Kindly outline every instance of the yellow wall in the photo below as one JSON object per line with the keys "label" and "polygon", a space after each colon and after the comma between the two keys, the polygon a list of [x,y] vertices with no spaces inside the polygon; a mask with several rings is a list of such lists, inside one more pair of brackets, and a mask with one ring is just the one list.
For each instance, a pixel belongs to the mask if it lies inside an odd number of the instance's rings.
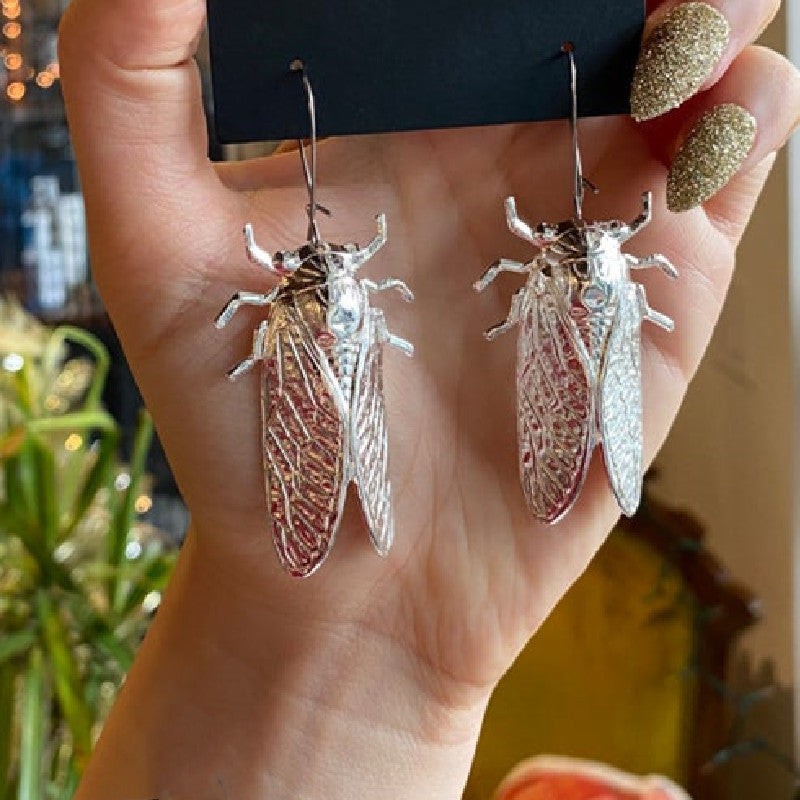
{"label": "yellow wall", "polygon": [[[736,661],[741,685],[758,685],[764,659],[773,662],[767,669],[784,688],[758,715],[758,728],[788,753],[792,751],[791,694],[786,688],[793,686],[793,525],[794,487],[792,458],[794,420],[792,335],[790,311],[787,167],[785,153],[778,161],[739,254],[738,268],[731,292],[711,348],[691,390],[674,429],[657,462],[663,474],[656,487],[658,496],[688,507],[707,524],[709,547],[718,554],[733,575],[753,589],[763,601],[764,620],[743,637]],[[764,758],[754,757],[735,767],[732,797],[791,797],[790,782]],[[784,13],[764,36],[764,43],[781,51],[785,48],[786,26]],[[746,795],[748,784],[756,794]]]}
{"label": "yellow wall", "polygon": [[[767,189],[740,250],[737,271],[725,309],[709,353],[693,385],[671,435],[658,460],[663,476],[657,483],[658,494],[690,507],[708,525],[708,542],[737,578],[743,579],[763,599],[765,620],[744,638],[743,646],[758,656],[774,658],[780,679],[791,682],[793,666],[792,635],[792,441],[793,419],[791,331],[789,313],[787,176],[785,155],[781,156],[771,177]],[[770,29],[767,43],[782,50],[785,31],[782,20]]]}
{"label": "yellow wall", "polygon": [[693,712],[694,678],[690,670],[694,651],[694,608],[678,573],[666,568],[665,559],[635,534],[615,532],[601,550],[592,564],[554,611],[497,687],[488,709],[464,800],[489,800],[502,778],[520,761],[539,754],[567,755],[599,761],[635,774],[661,773],[680,781],[686,776],[686,731]]}

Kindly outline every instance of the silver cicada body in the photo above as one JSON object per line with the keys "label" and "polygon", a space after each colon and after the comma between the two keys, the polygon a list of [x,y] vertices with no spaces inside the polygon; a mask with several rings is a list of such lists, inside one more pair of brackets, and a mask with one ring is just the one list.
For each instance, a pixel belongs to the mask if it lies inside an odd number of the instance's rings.
{"label": "silver cicada body", "polygon": [[397,288],[408,302],[414,299],[409,287],[394,278],[376,283],[355,274],[386,242],[385,216],[378,217],[379,234],[366,249],[312,242],[295,251],[277,253],[274,258],[256,245],[249,225],[245,230],[250,259],[281,276],[281,283],[267,295],[238,293],[217,318],[217,328],[223,328],[242,305],[270,306],[270,315],[255,331],[253,353],[228,374],[234,380],[262,361],[263,365],[262,400],[263,455],[267,497],[274,541],[282,565],[293,577],[309,577],[328,556],[341,520],[348,484],[355,482],[372,542],[380,555],[387,555],[394,536],[383,381],[383,347],[387,343],[413,356],[413,345],[389,333],[382,310],[370,306],[370,293]]}
{"label": "silver cicada body", "polygon": [[572,220],[556,226],[541,224],[534,229],[518,217],[513,197],[505,202],[510,230],[539,249],[535,258],[526,264],[501,259],[491,266],[474,288],[482,292],[503,270],[527,274],[527,284],[515,294],[508,319],[486,332],[489,341],[519,324],[517,381],[519,465],[523,491],[532,513],[543,522],[556,523],[568,513],[579,496],[594,449],[601,444],[611,488],[625,516],[634,515],[641,498],[643,471],[643,444],[640,328],[644,319],[672,331],[673,321],[649,308],[643,286],[631,280],[630,270],[658,266],[674,279],[678,272],[663,255],[638,259],[621,251],[622,245],[651,221],[651,195],[645,194],[643,213],[631,223]]}

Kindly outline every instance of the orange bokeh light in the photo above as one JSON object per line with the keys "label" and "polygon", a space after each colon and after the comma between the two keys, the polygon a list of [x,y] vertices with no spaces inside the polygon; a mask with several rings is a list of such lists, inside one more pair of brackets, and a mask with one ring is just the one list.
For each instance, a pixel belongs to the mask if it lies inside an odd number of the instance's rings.
{"label": "orange bokeh light", "polygon": [[22,55],[19,53],[8,53],[5,57],[5,66],[10,71],[14,71],[18,70],[22,67],[23,61]]}
{"label": "orange bokeh light", "polygon": [[54,81],[54,76],[48,71],[41,71],[36,77],[36,82],[38,86],[45,89],[49,88],[53,85]]}
{"label": "orange bokeh light", "polygon": [[18,22],[7,22],[2,26],[2,31],[6,38],[13,40],[19,37],[22,31],[22,25]]}
{"label": "orange bokeh light", "polygon": [[7,87],[6,92],[8,97],[13,101],[19,101],[24,97],[26,89],[24,84],[20,82],[12,82]]}

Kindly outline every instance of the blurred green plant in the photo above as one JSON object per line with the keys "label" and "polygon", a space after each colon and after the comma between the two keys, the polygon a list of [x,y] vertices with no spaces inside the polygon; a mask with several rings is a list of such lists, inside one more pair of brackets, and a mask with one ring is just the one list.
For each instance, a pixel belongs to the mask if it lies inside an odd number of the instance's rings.
{"label": "blurred green plant", "polygon": [[[145,489],[145,460],[152,435],[151,419],[143,412],[136,431],[130,465],[122,467],[117,460],[121,431],[112,417],[102,408],[101,399],[109,368],[109,355],[97,338],[75,327],[47,328],[11,302],[0,298],[0,800],[60,800],[72,797],[95,740],[160,599],[174,562],[174,550],[161,535],[139,517],[153,504]],[[74,350],[84,350],[89,357],[69,357]]]}

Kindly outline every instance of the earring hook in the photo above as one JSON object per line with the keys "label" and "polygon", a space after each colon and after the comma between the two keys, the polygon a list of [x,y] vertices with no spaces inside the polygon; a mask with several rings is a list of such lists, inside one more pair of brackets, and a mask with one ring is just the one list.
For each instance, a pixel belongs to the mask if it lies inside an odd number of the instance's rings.
{"label": "earring hook", "polygon": [[583,202],[586,188],[589,187],[595,195],[599,191],[596,186],[586,179],[583,174],[582,159],[580,149],[578,133],[578,95],[577,68],[575,56],[575,45],[571,42],[565,42],[562,46],[562,52],[568,56],[570,72],[570,85],[572,105],[570,118],[572,135],[574,158],[574,207],[576,219],[581,221],[583,217]]}
{"label": "earring hook", "polygon": [[309,220],[308,239],[315,246],[320,245],[321,239],[316,220],[317,209],[330,216],[330,211],[316,202],[317,133],[315,98],[306,67],[302,59],[294,59],[290,65],[291,71],[300,73],[307,104],[310,126],[310,161],[307,156],[303,139],[299,139],[299,153],[309,196],[308,214]]}

